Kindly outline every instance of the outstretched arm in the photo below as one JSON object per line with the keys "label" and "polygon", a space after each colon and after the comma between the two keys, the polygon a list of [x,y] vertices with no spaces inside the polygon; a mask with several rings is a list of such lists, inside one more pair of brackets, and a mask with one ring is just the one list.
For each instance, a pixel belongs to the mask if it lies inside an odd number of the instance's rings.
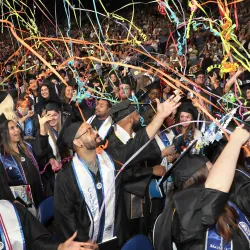
{"label": "outstretched arm", "polygon": [[154,118],[150,124],[146,127],[146,131],[148,135],[149,139],[152,139],[156,134],[159,130],[163,123],[166,117],[168,117],[174,110],[178,108],[181,103],[178,101],[182,98],[179,96],[171,96],[170,98],[163,103],[160,103],[158,99],[156,99],[157,103],[157,112]]}
{"label": "outstretched arm", "polygon": [[205,183],[205,187],[218,190],[223,192],[228,193],[232,184],[239,155],[241,147],[245,142],[249,139],[250,135],[246,130],[241,127],[237,127],[230,137],[230,140],[213,166],[211,170]]}
{"label": "outstretched arm", "polygon": [[239,68],[238,70],[235,74],[235,75],[228,80],[224,88],[224,92],[227,93],[229,92],[232,86],[240,75],[244,72],[244,69],[240,67]]}

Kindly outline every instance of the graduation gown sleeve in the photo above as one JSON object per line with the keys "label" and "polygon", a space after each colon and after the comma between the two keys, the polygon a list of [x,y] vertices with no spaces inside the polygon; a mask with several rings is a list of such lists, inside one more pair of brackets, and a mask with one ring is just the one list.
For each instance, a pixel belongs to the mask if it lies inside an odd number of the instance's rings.
{"label": "graduation gown sleeve", "polygon": [[20,205],[16,205],[19,215],[23,229],[25,241],[26,243],[26,249],[39,250],[56,250],[58,249],[59,243],[51,240],[51,236],[45,227],[41,224],[39,222],[28,210]]}
{"label": "graduation gown sleeve", "polygon": [[243,212],[246,217],[250,220],[250,178],[248,173],[241,172],[237,170],[236,169],[234,180],[231,187],[230,192],[230,201],[231,201],[237,205],[239,209]]}
{"label": "graduation gown sleeve", "polygon": [[[123,164],[135,153],[149,141],[149,137],[148,136],[145,127],[137,132],[135,137],[127,142],[125,145],[121,145],[118,147],[112,147],[112,146],[107,150],[109,154],[111,154],[112,158],[116,161],[118,161]],[[157,158],[161,158],[161,152],[158,146],[154,140],[153,140],[129,163],[131,164],[139,161],[143,161],[152,158],[152,157]]]}
{"label": "graduation gown sleeve", "polygon": [[143,197],[145,194],[147,188],[152,177],[153,173],[153,170],[150,166],[149,168],[137,166],[135,167],[132,166],[127,169],[126,168],[123,172],[122,178],[124,183],[124,189],[128,192],[138,196]]}
{"label": "graduation gown sleeve", "polygon": [[1,161],[0,162],[0,199],[6,199],[4,200],[14,201],[14,197],[9,187],[8,178],[6,174],[5,170]]}
{"label": "graduation gown sleeve", "polygon": [[154,249],[157,250],[172,250],[172,234],[171,236],[172,220],[173,216],[174,208],[173,200],[169,197],[166,197],[165,207],[164,207],[163,211],[158,217],[155,222],[153,233],[153,241]]}

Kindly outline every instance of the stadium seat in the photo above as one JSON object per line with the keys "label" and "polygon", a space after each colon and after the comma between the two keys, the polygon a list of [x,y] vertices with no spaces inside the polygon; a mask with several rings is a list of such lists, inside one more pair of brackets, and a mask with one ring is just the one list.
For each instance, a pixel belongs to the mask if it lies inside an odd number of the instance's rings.
{"label": "stadium seat", "polygon": [[54,216],[54,209],[53,205],[54,197],[52,196],[43,201],[39,206],[38,213],[38,220],[42,223],[40,224],[46,225]]}
{"label": "stadium seat", "polygon": [[153,250],[153,246],[150,240],[144,235],[140,234],[135,236],[126,242],[126,243],[122,248],[121,250]]}

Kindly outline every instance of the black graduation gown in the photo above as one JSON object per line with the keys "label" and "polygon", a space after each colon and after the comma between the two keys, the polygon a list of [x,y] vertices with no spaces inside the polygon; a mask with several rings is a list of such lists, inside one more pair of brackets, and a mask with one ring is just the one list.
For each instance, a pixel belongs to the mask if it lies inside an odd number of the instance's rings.
{"label": "black graduation gown", "polygon": [[232,184],[230,191],[230,201],[237,205],[237,206],[247,218],[249,222],[250,220],[250,174],[248,173],[241,172],[237,170],[236,170],[233,183]]}
{"label": "black graduation gown", "polygon": [[20,219],[24,235],[26,246],[26,250],[57,250],[59,245],[59,243],[51,240],[51,236],[45,227],[25,208],[18,204],[14,205],[16,206]]}
{"label": "black graduation gown", "polygon": [[[166,206],[163,212],[156,221],[154,232],[154,244],[155,250],[172,250],[172,242],[175,242],[178,250],[204,250],[205,246],[206,230],[217,222],[218,216],[222,213],[224,206],[228,200],[230,194],[211,189],[207,189],[203,187],[192,186],[176,194],[170,199],[166,199]],[[241,250],[249,249],[249,245],[247,240],[241,231],[237,232],[233,231],[232,239],[233,241],[233,249],[243,249]],[[174,207],[176,210],[174,213]]]}
{"label": "black graduation gown", "polygon": [[[78,231],[76,240],[85,242],[89,240],[89,232],[90,222],[85,201],[82,199],[72,167],[71,162],[66,164],[57,176],[55,188],[54,203],[54,209],[57,228],[57,238],[61,241],[69,237],[76,231]],[[121,173],[116,180],[116,200],[115,209],[116,213],[115,218],[115,234],[118,239],[119,249],[129,237],[128,226],[128,219],[126,213],[124,199],[123,183],[134,175],[133,169],[128,169]],[[123,163],[146,143],[147,143],[149,139],[145,129],[143,129],[138,132],[133,140],[131,140],[126,144],[109,152],[115,163],[115,160]],[[146,156],[150,152],[145,152]],[[99,179],[95,179],[96,184]]]}
{"label": "black graduation gown", "polygon": [[[88,120],[91,116],[95,114],[95,102],[94,100],[90,101],[90,102],[92,106],[89,106],[84,99],[79,105],[80,108],[83,114],[85,119]],[[78,119],[78,120],[82,121],[82,118],[80,113],[78,107],[75,106],[75,102],[73,102],[71,103],[72,107],[72,111]]]}
{"label": "black graduation gown", "polygon": [[[141,233],[149,234],[150,212],[150,200],[148,186],[150,181],[152,177],[153,171],[152,167],[146,167],[146,163],[145,160],[150,160],[154,161],[156,165],[161,162],[161,152],[155,140],[152,140],[149,144],[133,162],[127,166],[127,171],[130,171],[132,173],[124,184],[124,190],[125,202],[127,213],[129,219],[135,214],[138,207],[142,207],[144,218],[143,222],[133,218],[133,221],[130,221],[130,227],[131,235]],[[117,137],[113,130],[113,132],[108,139],[109,142],[107,150],[110,154],[114,151],[120,148],[125,147],[121,140]],[[115,161],[116,168],[120,170],[121,165]],[[131,196],[132,194],[137,196],[134,201],[131,200]],[[131,143],[134,141],[131,139]]]}
{"label": "black graduation gown", "polygon": [[105,121],[106,120],[101,120],[97,118],[99,117],[96,116],[91,123],[91,125],[92,127],[97,129],[98,131],[101,126]]}
{"label": "black graduation gown", "polygon": [[[27,182],[31,187],[32,196],[36,207],[43,201],[44,197],[44,193],[41,181],[40,175],[36,167],[31,160],[26,154],[23,150],[20,150],[20,157],[22,157],[26,160],[22,162],[22,165]],[[23,185],[26,183],[21,183],[17,181],[14,171],[12,175],[13,168],[6,171],[1,161],[0,162],[0,172],[1,178],[0,176],[1,195],[3,199],[14,201],[14,198],[10,190],[9,186]],[[32,147],[35,159],[39,162],[39,159],[42,154],[44,148],[48,148],[48,140],[47,136],[42,136],[38,135],[32,143]]]}

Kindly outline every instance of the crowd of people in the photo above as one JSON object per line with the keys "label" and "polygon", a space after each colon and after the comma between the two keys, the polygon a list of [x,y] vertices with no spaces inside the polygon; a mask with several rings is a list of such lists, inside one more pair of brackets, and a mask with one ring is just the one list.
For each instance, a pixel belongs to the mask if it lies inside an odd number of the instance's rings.
{"label": "crowd of people", "polygon": [[[222,41],[202,25],[191,31],[187,44],[180,49],[177,42],[185,30],[171,32],[176,28],[162,16],[152,5],[136,9],[133,22],[141,29],[132,29],[129,37],[129,23],[121,23],[114,19],[102,19],[102,30],[106,32],[102,38],[98,23],[84,24],[80,28],[73,26],[69,34],[63,24],[60,28],[63,36],[79,41],[91,41],[91,45],[54,41],[50,47],[42,46],[37,51],[54,68],[48,68],[30,51],[16,53],[16,44],[6,36],[0,45],[1,74],[0,80],[0,249],[51,249],[65,250],[88,249],[121,249],[129,239],[138,234],[143,234],[149,238],[155,250],[238,249],[249,249],[250,206],[250,153],[248,114],[250,95],[250,74],[242,65],[233,72],[221,74],[220,68],[224,55]],[[250,30],[249,9],[239,2],[237,36],[244,49],[238,48],[245,57],[250,50]],[[53,223],[42,225],[39,221],[39,208],[49,197],[53,197]],[[43,32],[48,38],[54,36],[54,27],[48,25]],[[214,9],[206,9],[214,17],[220,13]],[[129,20],[133,12],[123,12],[122,16]],[[65,64],[64,62],[73,56],[78,57]],[[217,130],[212,130],[211,124],[218,125]],[[189,19],[190,13],[185,10],[185,17]]]}

